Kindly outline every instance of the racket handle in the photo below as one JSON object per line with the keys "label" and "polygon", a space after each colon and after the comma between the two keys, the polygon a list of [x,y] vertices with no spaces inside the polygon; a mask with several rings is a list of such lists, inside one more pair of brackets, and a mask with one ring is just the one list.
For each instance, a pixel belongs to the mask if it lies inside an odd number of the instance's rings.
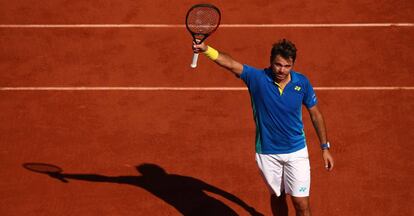
{"label": "racket handle", "polygon": [[192,68],[196,68],[197,66],[197,64],[199,53],[194,53],[192,60],[191,67]]}

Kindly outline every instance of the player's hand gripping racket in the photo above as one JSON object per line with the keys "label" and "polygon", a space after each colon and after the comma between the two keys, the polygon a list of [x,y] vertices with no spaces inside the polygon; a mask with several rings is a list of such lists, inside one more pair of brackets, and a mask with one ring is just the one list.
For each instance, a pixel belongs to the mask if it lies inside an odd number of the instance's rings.
{"label": "player's hand gripping racket", "polygon": [[[209,4],[197,4],[192,6],[187,13],[186,18],[186,27],[188,31],[189,31],[193,38],[194,43],[200,44],[215,31],[218,27],[220,23],[221,18],[221,14],[218,8],[213,5]],[[197,67],[197,62],[199,53],[194,53],[191,65],[192,69]]]}

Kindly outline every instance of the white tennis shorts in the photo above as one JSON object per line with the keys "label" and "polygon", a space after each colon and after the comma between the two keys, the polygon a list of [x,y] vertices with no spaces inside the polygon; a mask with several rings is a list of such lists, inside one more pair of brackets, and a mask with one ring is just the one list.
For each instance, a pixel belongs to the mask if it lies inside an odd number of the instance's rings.
{"label": "white tennis shorts", "polygon": [[295,197],[305,197],[309,196],[310,184],[310,165],[307,147],[289,154],[260,154],[256,153],[256,160],[259,168],[270,190],[270,192],[279,196],[280,196],[284,190],[286,194],[289,194]]}

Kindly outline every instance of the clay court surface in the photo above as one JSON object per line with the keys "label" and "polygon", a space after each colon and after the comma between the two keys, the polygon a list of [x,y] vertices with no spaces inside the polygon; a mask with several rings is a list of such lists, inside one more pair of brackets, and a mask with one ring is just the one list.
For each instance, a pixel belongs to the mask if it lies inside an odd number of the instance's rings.
{"label": "clay court surface", "polygon": [[[189,66],[192,57],[191,37],[183,26],[186,11],[195,1],[75,1],[19,1],[0,1],[0,214],[7,216],[34,215],[184,215],[197,208],[207,215],[249,215],[242,206],[251,206],[264,215],[271,215],[268,192],[256,166],[254,158],[254,126],[249,94],[241,81],[203,56],[199,60],[199,67],[193,70]],[[211,1],[221,9],[223,26],[207,41],[213,46],[230,54],[239,61],[258,67],[267,67],[270,45],[280,38],[288,38],[296,43],[299,50],[295,69],[308,76],[316,90],[319,100],[319,107],[325,117],[336,165],[332,173],[324,170],[318,141],[306,110],[303,115],[311,161],[312,179],[311,200],[313,216],[383,215],[413,215],[413,185],[414,95],[414,5],[412,1],[350,1],[334,2],[245,0],[241,1]],[[26,163],[45,163],[61,167],[69,182],[63,182],[44,174],[32,172],[22,167]],[[290,26],[284,24],[328,24],[332,26]],[[283,24],[264,27],[258,24]],[[335,24],[362,24],[372,24],[345,26]]]}

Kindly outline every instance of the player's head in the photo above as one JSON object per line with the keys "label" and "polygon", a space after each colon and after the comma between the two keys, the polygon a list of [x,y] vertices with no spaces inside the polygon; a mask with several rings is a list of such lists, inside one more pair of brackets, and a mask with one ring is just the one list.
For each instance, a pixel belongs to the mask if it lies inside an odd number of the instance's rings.
{"label": "player's head", "polygon": [[270,67],[273,72],[274,79],[277,81],[281,81],[286,79],[288,78],[296,58],[296,52],[297,50],[294,44],[288,40],[284,39],[282,39],[273,45],[271,52],[270,59]]}
{"label": "player's head", "polygon": [[136,166],[136,168],[143,176],[152,177],[158,177],[163,176],[167,174],[165,170],[161,167],[157,165],[153,164],[152,164],[145,163],[138,166]]}
{"label": "player's head", "polygon": [[287,60],[291,60],[293,64],[294,63],[296,59],[296,54],[297,50],[295,44],[290,41],[286,39],[282,39],[277,42],[273,44],[273,46],[271,50],[270,61],[271,64],[278,55]]}

